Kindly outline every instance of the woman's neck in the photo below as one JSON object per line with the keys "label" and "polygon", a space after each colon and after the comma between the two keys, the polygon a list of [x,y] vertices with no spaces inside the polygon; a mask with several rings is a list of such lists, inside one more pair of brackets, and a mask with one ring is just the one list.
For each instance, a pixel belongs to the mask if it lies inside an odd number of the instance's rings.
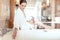
{"label": "woman's neck", "polygon": [[24,12],[25,11],[20,8],[23,13],[24,16],[26,17]]}
{"label": "woman's neck", "polygon": [[24,9],[23,11],[19,6],[19,8],[24,14]]}

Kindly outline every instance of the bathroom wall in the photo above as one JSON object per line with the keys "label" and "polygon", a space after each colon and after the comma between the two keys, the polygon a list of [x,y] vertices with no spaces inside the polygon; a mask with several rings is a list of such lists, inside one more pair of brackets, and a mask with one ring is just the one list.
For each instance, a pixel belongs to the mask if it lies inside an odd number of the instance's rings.
{"label": "bathroom wall", "polygon": [[[8,0],[2,0],[4,1],[0,0],[0,31],[3,33],[2,31],[5,30],[7,26],[6,25],[7,21],[6,23],[6,20],[9,19],[10,9],[9,5],[10,7],[10,1]],[[4,31],[4,32],[5,32],[6,31]]]}

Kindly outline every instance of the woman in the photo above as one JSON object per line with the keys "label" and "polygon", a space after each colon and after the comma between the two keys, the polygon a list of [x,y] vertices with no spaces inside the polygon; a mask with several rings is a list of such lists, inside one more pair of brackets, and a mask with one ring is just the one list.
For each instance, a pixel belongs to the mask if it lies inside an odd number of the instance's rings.
{"label": "woman", "polygon": [[[23,30],[28,30],[31,29],[29,30],[34,29],[34,19],[30,19],[30,21],[27,21],[26,19],[26,15],[24,14],[24,10],[27,4],[27,1],[25,0],[20,0],[19,8],[17,10],[14,17],[14,28],[13,35],[13,39],[15,39],[16,35],[18,30],[22,29]],[[46,28],[46,26],[41,23],[39,23],[40,25]]]}
{"label": "woman", "polygon": [[26,30],[33,29],[34,25],[33,24],[32,26],[33,22],[30,17],[31,23],[29,20],[29,23],[26,19],[26,15],[24,14],[24,10],[27,4],[27,1],[25,0],[20,0],[20,3],[18,8],[16,12],[15,11],[14,22],[14,27],[13,36],[14,40],[16,36],[18,30],[23,29],[21,30]]}

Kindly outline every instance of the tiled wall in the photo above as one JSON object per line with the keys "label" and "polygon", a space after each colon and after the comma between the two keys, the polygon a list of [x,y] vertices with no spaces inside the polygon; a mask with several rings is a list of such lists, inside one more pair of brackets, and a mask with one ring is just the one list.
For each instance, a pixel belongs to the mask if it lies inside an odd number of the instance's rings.
{"label": "tiled wall", "polygon": [[2,0],[4,1],[0,0],[0,31],[1,31],[6,28],[6,23],[5,23],[8,16],[9,18],[9,9],[10,11],[9,6],[9,0]]}

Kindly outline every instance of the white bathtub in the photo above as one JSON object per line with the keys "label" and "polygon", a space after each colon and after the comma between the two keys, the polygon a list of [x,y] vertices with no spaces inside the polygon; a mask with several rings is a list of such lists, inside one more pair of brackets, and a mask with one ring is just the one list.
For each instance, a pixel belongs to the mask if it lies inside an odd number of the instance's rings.
{"label": "white bathtub", "polygon": [[44,29],[41,30],[22,30],[18,31],[17,35],[16,40],[60,40],[60,29],[53,29],[46,31],[48,32],[44,31]]}

